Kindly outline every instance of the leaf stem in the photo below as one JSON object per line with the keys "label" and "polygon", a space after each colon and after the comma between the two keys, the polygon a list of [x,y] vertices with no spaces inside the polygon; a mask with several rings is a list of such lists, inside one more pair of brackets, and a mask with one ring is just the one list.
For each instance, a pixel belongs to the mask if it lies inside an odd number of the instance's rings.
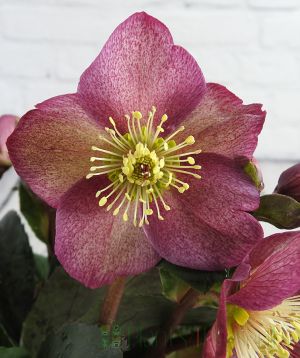
{"label": "leaf stem", "polygon": [[99,321],[99,325],[105,325],[110,330],[114,321],[115,321],[118,311],[119,306],[125,289],[126,277],[118,277],[109,287],[104,300],[101,311]]}
{"label": "leaf stem", "polygon": [[158,333],[156,345],[148,352],[145,357],[150,358],[161,358],[165,357],[166,350],[168,341],[171,335],[174,330],[182,321],[187,311],[195,305],[200,294],[199,292],[192,288],[190,288],[175,308],[169,317],[161,327]]}

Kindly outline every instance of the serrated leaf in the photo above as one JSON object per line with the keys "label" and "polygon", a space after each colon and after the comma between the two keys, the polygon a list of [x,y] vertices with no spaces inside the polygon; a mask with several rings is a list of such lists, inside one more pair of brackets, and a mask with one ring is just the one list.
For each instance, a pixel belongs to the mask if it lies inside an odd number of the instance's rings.
{"label": "serrated leaf", "polygon": [[30,356],[26,350],[22,348],[18,347],[7,348],[1,347],[0,348],[0,357],[3,358],[30,358]]}
{"label": "serrated leaf", "polygon": [[210,288],[217,283],[222,283],[229,273],[226,270],[222,271],[207,271],[195,270],[175,265],[164,260],[160,263],[160,267],[168,271],[173,275],[177,277],[187,283],[192,287],[197,290],[204,293],[209,291]]}
{"label": "serrated leaf", "polygon": [[98,318],[101,304],[105,292],[105,288],[101,288],[97,290],[92,290],[85,287],[78,282],[69,277],[62,268],[57,268],[41,290],[37,299],[32,309],[24,323],[23,332],[23,342],[25,347],[29,350],[33,357],[35,357],[42,343],[49,334],[56,333],[65,324],[76,322],[83,316],[84,316],[91,306],[98,305]]}
{"label": "serrated leaf", "polygon": [[[106,289],[102,288],[95,290],[87,289],[70,277],[59,267],[50,278],[41,291],[37,300],[24,325],[23,341],[25,346],[31,353],[35,357],[44,339],[50,334],[56,334],[65,324],[78,323],[96,324],[99,320],[100,311]],[[128,279],[124,295],[120,305],[116,321],[123,335],[128,338],[130,346],[156,334],[159,327],[169,315],[176,305],[168,300],[163,295],[158,271],[156,268],[148,272]],[[198,308],[187,313],[183,325],[211,325],[215,318],[216,309]]]}
{"label": "serrated leaf", "polygon": [[91,358],[119,358],[124,357],[120,347],[111,347],[110,344],[106,348],[106,338],[103,336],[99,327],[95,325],[73,324],[62,328],[57,334],[50,335],[42,345],[41,349],[38,355],[38,358],[58,358],[56,357],[65,358],[84,358],[82,357]]}
{"label": "serrated leaf", "polygon": [[36,197],[24,184],[20,184],[19,190],[20,200],[20,208],[22,213],[26,219],[33,231],[40,240],[47,243],[48,239],[49,227],[49,217],[45,207],[41,200]]}
{"label": "serrated leaf", "polygon": [[267,222],[281,229],[294,229],[300,226],[300,203],[291,197],[279,194],[271,194],[260,197],[260,207],[252,213],[258,220]]}
{"label": "serrated leaf", "polygon": [[15,212],[10,212],[0,221],[0,322],[4,327],[8,335],[15,341],[19,340],[22,324],[33,302],[35,282],[34,279],[35,269],[32,251],[22,224],[18,216]]}
{"label": "serrated leaf", "polygon": [[[139,338],[155,335],[159,327],[169,316],[176,306],[176,303],[171,302],[163,296],[159,273],[158,269],[156,268],[148,272],[133,278],[128,282],[120,307],[117,318],[117,322],[126,336],[131,335]],[[191,310],[185,315],[182,325],[192,325],[199,326],[212,324],[215,318],[216,310],[208,308],[200,308]]]}

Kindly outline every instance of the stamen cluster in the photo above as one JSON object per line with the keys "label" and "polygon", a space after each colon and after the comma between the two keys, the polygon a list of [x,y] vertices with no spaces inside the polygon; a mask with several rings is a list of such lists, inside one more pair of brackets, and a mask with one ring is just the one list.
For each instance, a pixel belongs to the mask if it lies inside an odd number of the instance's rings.
{"label": "stamen cluster", "polygon": [[272,309],[261,311],[249,311],[237,306],[228,305],[227,310],[228,314],[227,327],[228,331],[227,342],[227,356],[231,357],[234,348],[238,357],[249,358],[273,357],[284,358],[288,358],[295,344],[299,343],[300,337],[300,296],[296,296],[285,300],[279,305]]}
{"label": "stamen cluster", "polygon": [[163,196],[164,191],[172,187],[177,189],[180,194],[189,189],[189,184],[177,178],[177,174],[186,174],[198,179],[202,178],[192,170],[198,170],[202,167],[195,164],[195,159],[190,155],[199,154],[201,150],[181,153],[182,149],[195,143],[194,136],[188,136],[183,142],[176,144],[174,137],[185,129],[182,126],[164,139],[160,134],[164,132],[163,125],[168,118],[165,113],[161,118],[160,124],[154,130],[153,123],[156,110],[153,106],[146,122],[139,111],[132,112],[132,116],[126,115],[128,131],[124,136],[119,131],[114,120],[110,116],[109,120],[113,128],[106,128],[106,132],[110,135],[111,139],[101,135],[100,140],[109,144],[109,149],[93,146],[91,150],[101,152],[104,156],[90,158],[90,162],[98,162],[102,165],[92,166],[89,174],[85,177],[88,179],[94,176],[106,174],[110,180],[110,184],[96,193],[100,206],[106,205],[109,199],[113,199],[107,207],[107,212],[114,207],[113,215],[117,215],[124,206],[123,220],[128,222],[129,207],[134,206],[133,223],[137,226],[138,210],[141,210],[141,218],[138,225],[149,224],[148,217],[154,213],[149,204],[154,203],[158,219],[165,220],[161,214],[161,205],[167,212],[171,207],[164,201]]}

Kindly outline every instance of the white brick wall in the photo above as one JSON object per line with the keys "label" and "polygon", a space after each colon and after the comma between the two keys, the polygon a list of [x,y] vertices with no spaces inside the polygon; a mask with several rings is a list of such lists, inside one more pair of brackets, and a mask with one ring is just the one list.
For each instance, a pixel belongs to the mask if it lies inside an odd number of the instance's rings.
{"label": "white brick wall", "polygon": [[268,112],[267,122],[258,147],[257,156],[264,159],[274,160],[299,160],[300,146],[300,0],[136,0],[132,1],[116,0],[25,0],[0,0],[0,113],[9,112],[21,115],[35,104],[51,96],[75,90],[79,76],[97,54],[113,29],[123,20],[135,11],[144,10],[157,17],[167,24],[172,32],[176,43],[185,47],[196,57],[208,81],[223,83],[248,102],[262,102]]}
{"label": "white brick wall", "polygon": [[163,21],[170,29],[176,42],[189,50],[200,64],[207,80],[224,84],[247,102],[261,102],[268,111],[267,121],[256,154],[263,162],[263,167],[269,186],[266,191],[271,191],[281,170],[292,163],[300,160],[300,0],[132,0],[0,0],[0,113],[10,112],[20,115],[34,106],[38,102],[55,95],[75,91],[80,74],[93,60],[114,28],[133,12],[144,10]]}

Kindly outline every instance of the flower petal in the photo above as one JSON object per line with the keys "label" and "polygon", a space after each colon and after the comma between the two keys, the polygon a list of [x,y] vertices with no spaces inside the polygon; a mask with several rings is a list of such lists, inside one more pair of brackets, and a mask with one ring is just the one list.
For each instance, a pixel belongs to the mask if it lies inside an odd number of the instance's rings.
{"label": "flower petal", "polygon": [[30,111],[22,117],[16,129],[9,139],[7,144],[11,160],[17,172],[33,191],[52,206],[56,207],[62,194],[89,172],[91,151],[91,146],[99,143],[99,134],[103,133],[102,127],[89,117],[82,108],[77,95],[72,94],[52,98],[38,105],[36,109]]}
{"label": "flower petal", "polygon": [[273,235],[260,242],[253,250],[250,255],[249,262],[252,268],[249,278],[244,281],[241,289],[228,298],[229,302],[243,307],[250,310],[262,310],[269,309],[279,304],[285,299],[294,295],[299,291],[300,283],[300,231],[295,231]]}
{"label": "flower petal", "polygon": [[[212,328],[209,332],[206,338],[204,346],[204,353],[203,358],[226,358],[227,336],[227,297],[235,287],[237,283],[244,279],[248,276],[250,268],[249,264],[242,263],[235,272],[232,279],[227,279],[223,282],[219,302],[219,307],[216,320]],[[235,357],[235,354],[231,357],[231,358]]]}
{"label": "flower petal", "polygon": [[92,114],[103,121],[112,116],[119,121],[118,125],[124,129],[127,123],[122,119],[124,115],[136,110],[141,111],[145,117],[153,105],[157,107],[156,121],[160,121],[160,116],[166,112],[173,122],[181,119],[193,110],[200,100],[205,88],[205,82],[201,70],[192,56],[182,48],[174,45],[171,35],[166,26],[156,19],[143,12],[134,14],[116,28],[98,56],[88,69],[84,72],[79,83],[78,92],[85,101]]}
{"label": "flower petal", "polygon": [[265,118],[266,112],[262,111],[260,104],[243,105],[242,100],[237,97],[223,86],[216,84],[208,83],[203,98],[193,112],[181,123],[187,129],[178,138],[179,142],[187,134],[193,135],[203,151],[220,154],[231,158],[243,156],[251,159],[254,151],[257,145],[257,136],[261,131]]}
{"label": "flower petal", "polygon": [[185,178],[190,185],[190,189],[182,194],[172,190],[164,192],[164,198],[167,204],[171,207],[171,211],[165,213],[165,221],[159,221],[154,214],[150,219],[150,226],[145,229],[155,248],[161,256],[173,263],[197,269],[214,270],[231,267],[240,263],[244,257],[263,236],[262,229],[257,220],[244,211],[251,211],[258,207],[259,201],[258,191],[245,175],[237,163],[227,158],[211,154],[203,154],[198,156],[198,161],[203,167],[201,180]]}
{"label": "flower petal", "polygon": [[2,115],[4,116],[0,116],[0,165],[10,165],[10,161],[8,155],[6,144],[6,142],[8,138],[14,130],[16,126],[18,118],[17,116],[11,115]]}
{"label": "flower petal", "polygon": [[105,185],[105,180],[95,178],[88,180],[84,179],[80,181],[65,194],[62,199],[57,211],[55,253],[66,271],[74,278],[91,288],[95,288],[110,283],[117,277],[138,274],[154,266],[160,258],[147,239],[142,229],[136,228],[131,223],[122,221],[122,215],[114,216],[103,208],[98,206],[98,202],[94,194]]}

